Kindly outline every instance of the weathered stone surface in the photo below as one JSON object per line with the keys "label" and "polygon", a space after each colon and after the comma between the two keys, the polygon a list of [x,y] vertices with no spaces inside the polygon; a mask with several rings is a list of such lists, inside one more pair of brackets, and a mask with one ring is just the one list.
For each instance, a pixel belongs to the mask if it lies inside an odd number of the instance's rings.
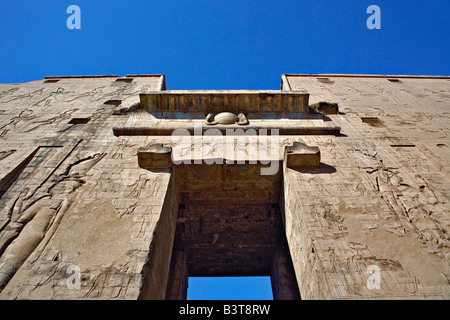
{"label": "weathered stone surface", "polygon": [[[2,115],[0,127],[0,149],[8,154],[0,163],[0,175],[4,182],[0,204],[0,238],[2,242],[0,269],[2,274],[14,269],[0,295],[4,299],[136,299],[141,292],[143,277],[142,271],[148,259],[153,228],[158,219],[164,198],[163,186],[168,183],[163,172],[152,173],[137,166],[136,152],[138,147],[148,145],[115,138],[110,129],[116,123],[126,123],[127,116],[112,116],[116,108],[126,107],[140,91],[160,89],[160,76],[130,78],[132,82],[115,83],[115,77],[61,77],[55,82],[36,81],[23,84],[0,84],[0,108]],[[78,266],[81,274],[80,289],[70,289],[67,284],[69,266]],[[70,123],[73,118],[90,119],[85,122]],[[121,100],[120,105],[105,103],[111,100]]]}
{"label": "weathered stone surface", "polygon": [[[382,76],[349,76],[343,75],[307,76],[285,75],[283,79],[283,88],[309,91],[312,104],[319,100],[339,102],[340,114],[327,116],[342,129],[339,137],[316,137],[315,143],[321,150],[322,168],[298,171],[286,168],[284,175],[286,210],[286,233],[302,297],[308,299],[355,299],[359,298],[390,299],[396,298],[433,299],[448,299],[450,295],[448,282],[449,274],[449,186],[448,175],[449,155],[448,120],[449,78],[429,77],[398,77],[399,82],[392,82]],[[380,289],[369,289],[369,267],[374,265],[380,268]],[[378,119],[377,124],[361,120],[366,117]],[[322,78],[330,79],[323,83]]]}
{"label": "weathered stone surface", "polygon": [[[282,91],[165,91],[164,75],[130,75],[125,77],[109,76],[48,77],[43,80],[20,84],[0,84],[0,299],[178,299],[186,297],[188,277],[194,275],[271,275],[275,299],[379,299],[450,299],[449,178],[450,141],[448,134],[450,77],[319,75],[282,75]],[[203,126],[205,115],[225,111],[249,116],[250,125]],[[323,101],[339,104],[339,113],[323,110],[313,113],[307,107]],[[176,128],[193,135],[186,146],[180,147],[182,134],[171,135]],[[269,136],[279,132],[275,149],[266,144],[261,129]],[[246,136],[236,129],[258,131],[255,136]],[[271,175],[261,174],[268,166],[275,169]],[[227,129],[235,131],[226,137]]]}

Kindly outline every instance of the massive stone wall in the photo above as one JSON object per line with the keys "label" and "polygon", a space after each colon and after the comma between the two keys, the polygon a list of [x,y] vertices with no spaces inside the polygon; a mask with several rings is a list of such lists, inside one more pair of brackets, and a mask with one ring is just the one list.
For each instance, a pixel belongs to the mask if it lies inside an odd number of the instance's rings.
{"label": "massive stone wall", "polygon": [[[155,93],[166,89],[162,75],[131,76],[53,77],[22,84],[0,84],[0,289],[0,299],[165,299],[167,285],[181,280],[169,275],[175,230],[185,226],[186,218],[178,212],[180,204],[186,205],[186,196],[199,202],[187,207],[192,226],[202,225],[205,231],[196,238],[196,228],[188,234],[191,239],[202,239],[229,255],[226,239],[238,239],[235,230],[245,231],[248,242],[255,226],[245,225],[253,204],[279,206],[301,297],[306,299],[401,298],[449,298],[449,147],[448,128],[450,79],[442,77],[323,76],[282,75],[282,92],[290,102],[286,109],[276,106],[284,116],[296,115],[294,120],[278,119],[270,112],[265,113],[266,120],[258,120],[258,113],[249,118],[251,128],[279,128],[281,136],[276,162],[284,159],[285,147],[297,142],[320,149],[320,167],[310,168],[280,165],[279,187],[256,188],[262,181],[248,175],[256,168],[249,166],[221,167],[223,174],[212,179],[214,166],[149,169],[138,163],[139,148],[158,143],[174,148],[178,142],[169,133],[176,128],[190,129],[208,113],[209,102],[218,112],[224,93],[236,98],[245,92],[191,92],[189,98],[202,95],[205,110],[177,118],[177,106],[183,99],[183,92]],[[141,92],[167,100],[172,112],[168,120],[149,109]],[[298,113],[289,97],[290,91],[312,106]],[[257,92],[248,95],[259,103],[272,99],[281,92]],[[215,158],[218,141],[203,145],[202,156]],[[288,259],[282,255],[273,262],[282,266]],[[187,157],[196,151],[193,146],[181,152]],[[282,198],[260,202],[263,198],[274,194]],[[189,173],[196,172],[198,180],[186,181]],[[223,211],[215,213],[211,206],[224,205]],[[245,208],[246,215],[228,206]],[[232,219],[215,217],[229,212]],[[310,148],[315,162],[318,149]],[[237,225],[225,225],[234,218]],[[184,296],[175,290],[170,296]],[[77,271],[80,276],[79,287],[76,280]]]}
{"label": "massive stone wall", "polygon": [[[1,139],[0,143],[2,155],[0,167],[3,196],[0,200],[0,237],[1,245],[0,274],[1,298],[26,299],[59,299],[86,298],[105,299],[118,298],[137,299],[144,281],[142,271],[149,259],[150,246],[155,227],[162,209],[171,174],[150,172],[137,166],[136,153],[139,146],[147,144],[146,138],[121,139],[114,136],[111,129],[115,125],[128,122],[128,113],[139,101],[138,92],[163,89],[164,76],[112,77],[75,77],[48,79],[22,84],[0,84]],[[77,270],[81,273],[81,281],[79,289],[74,277]]]}
{"label": "massive stone wall", "polygon": [[[341,127],[341,135],[333,137],[304,137],[299,140],[315,145],[321,149],[321,166],[317,169],[297,171],[285,168],[286,216],[286,231],[302,297],[315,299],[332,298],[449,298],[449,260],[449,188],[450,141],[448,134],[450,78],[344,76],[332,75],[316,76],[284,75],[282,83],[283,90],[304,90],[310,93],[310,104],[321,102],[339,103],[340,113],[326,115],[332,122]],[[379,286],[366,285],[375,270],[379,271]]]}

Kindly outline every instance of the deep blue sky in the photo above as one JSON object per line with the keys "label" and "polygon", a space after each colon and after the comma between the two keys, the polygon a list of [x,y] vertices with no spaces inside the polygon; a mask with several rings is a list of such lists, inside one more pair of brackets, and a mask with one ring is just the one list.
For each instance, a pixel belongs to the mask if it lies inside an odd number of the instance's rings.
{"label": "deep blue sky", "polygon": [[[450,75],[450,0],[370,0],[285,0],[281,1],[251,0],[167,0],[159,1],[137,0],[110,0],[106,1],[86,0],[21,0],[0,0],[0,83],[32,81],[51,75],[125,74],[166,74],[167,89],[279,89],[281,74],[286,73],[343,73]],[[226,291],[242,293],[246,298],[256,298],[252,294],[264,290],[259,286],[269,283],[265,282],[250,283],[228,282],[238,285],[238,289],[225,287],[224,283],[196,286],[205,289],[221,288]],[[67,7],[74,4],[81,8],[81,30],[70,30],[66,27]],[[381,30],[370,30],[366,27],[367,7],[374,4],[381,8]],[[195,290],[196,279],[192,279],[191,289]],[[213,297],[203,292],[203,298]]]}
{"label": "deep blue sky", "polygon": [[[106,1],[86,0],[32,1],[0,0],[0,82],[22,82],[40,79],[47,75],[161,73],[166,75],[167,89],[279,89],[281,73],[354,73],[450,75],[450,0],[419,1],[407,0],[386,1],[382,0],[285,0],[281,1],[249,0],[195,0],[190,1],[176,0],[153,1],[143,0],[110,0]],[[375,3],[381,8],[382,30],[370,30],[366,27],[367,7]],[[75,4],[81,8],[81,30],[70,30],[66,28],[67,6]]]}
{"label": "deep blue sky", "polygon": [[219,277],[215,278],[201,277],[190,277],[189,282],[187,300],[244,300],[272,300],[273,296],[271,286],[270,277]]}

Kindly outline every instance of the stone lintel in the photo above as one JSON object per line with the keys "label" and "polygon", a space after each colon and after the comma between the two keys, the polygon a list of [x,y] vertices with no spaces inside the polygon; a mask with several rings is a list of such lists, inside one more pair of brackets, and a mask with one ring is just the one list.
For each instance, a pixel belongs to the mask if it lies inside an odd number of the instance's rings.
{"label": "stone lintel", "polygon": [[[263,125],[257,126],[253,125],[245,126],[232,125],[226,126],[203,126],[198,128],[193,126],[183,126],[182,122],[180,125],[149,126],[135,127],[113,127],[113,134],[116,136],[147,136],[151,135],[160,136],[169,136],[173,134],[176,129],[185,129],[193,136],[198,130],[202,135],[206,130],[210,129],[219,130],[222,135],[233,134],[226,130],[245,130],[252,129],[256,130],[267,129],[269,133],[275,129],[279,130],[278,134],[283,135],[339,135],[341,127],[335,126],[327,126],[286,125],[281,124],[279,125]],[[239,131],[235,134],[240,134]]]}
{"label": "stone lintel", "polygon": [[150,113],[190,113],[203,112],[206,114],[210,113],[231,112],[237,114],[243,112],[246,114],[280,114],[284,113],[297,114],[309,114],[309,94],[304,91],[284,91],[270,90],[266,91],[254,90],[229,90],[209,91],[205,90],[189,91],[173,90],[171,91],[154,91],[140,94],[141,105],[144,110]]}
{"label": "stone lintel", "polygon": [[310,147],[303,143],[299,142],[294,142],[292,146],[285,146],[285,159],[286,167],[295,169],[298,168],[318,168],[320,165],[320,149],[316,146]]}
{"label": "stone lintel", "polygon": [[163,144],[153,144],[146,147],[142,147],[138,149],[137,153],[138,159],[138,163],[139,167],[147,169],[163,169],[172,168],[172,161],[171,157],[172,149],[171,147],[164,147]]}

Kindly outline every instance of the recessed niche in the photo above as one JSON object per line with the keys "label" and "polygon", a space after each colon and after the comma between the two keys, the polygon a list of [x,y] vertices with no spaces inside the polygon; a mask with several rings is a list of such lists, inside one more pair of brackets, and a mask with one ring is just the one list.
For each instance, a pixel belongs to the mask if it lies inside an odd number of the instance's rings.
{"label": "recessed niche", "polygon": [[396,145],[391,145],[391,147],[395,148],[399,147],[404,148],[411,147],[415,147],[415,145],[411,144],[400,144]]}
{"label": "recessed niche", "polygon": [[55,83],[59,81],[59,79],[48,79],[43,81],[45,82],[43,83]]}
{"label": "recessed niche", "polygon": [[393,82],[402,82],[398,79],[394,78],[389,78],[391,79],[387,79],[388,81]]}
{"label": "recessed niche", "polygon": [[90,120],[90,118],[72,118],[69,122],[68,124],[76,125],[85,124],[89,122]]}
{"label": "recessed niche", "polygon": [[381,120],[379,118],[375,117],[361,117],[362,122],[370,124],[381,124]]}
{"label": "recessed niche", "polygon": [[322,83],[326,83],[331,84],[335,82],[333,81],[328,78],[317,78],[318,81]]}
{"label": "recessed niche", "polygon": [[117,106],[121,104],[122,100],[109,100],[105,102],[102,104],[108,105],[112,105]]}
{"label": "recessed niche", "polygon": [[119,78],[114,81],[116,82],[120,82],[131,83],[133,80],[133,78]]}

